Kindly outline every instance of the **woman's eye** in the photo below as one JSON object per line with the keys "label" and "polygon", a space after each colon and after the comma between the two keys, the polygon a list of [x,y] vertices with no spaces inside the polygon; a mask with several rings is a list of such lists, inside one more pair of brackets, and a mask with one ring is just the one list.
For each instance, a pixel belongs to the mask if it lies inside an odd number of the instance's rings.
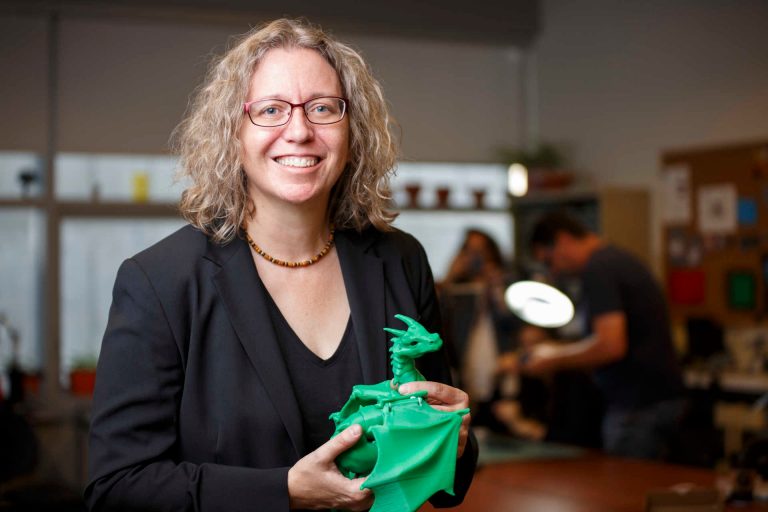
{"label": "woman's eye", "polygon": [[324,103],[317,103],[310,106],[310,113],[325,115],[333,112],[333,109],[331,105]]}
{"label": "woman's eye", "polygon": [[273,116],[278,114],[279,112],[279,108],[274,106],[269,106],[262,109],[261,112],[262,115]]}

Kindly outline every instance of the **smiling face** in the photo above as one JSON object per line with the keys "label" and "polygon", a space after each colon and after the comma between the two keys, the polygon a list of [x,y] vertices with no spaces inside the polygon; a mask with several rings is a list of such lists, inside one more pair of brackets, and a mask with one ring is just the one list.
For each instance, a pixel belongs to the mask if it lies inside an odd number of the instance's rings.
{"label": "smiling face", "polygon": [[[276,127],[262,127],[253,125],[246,115],[240,130],[241,156],[248,182],[249,195],[255,204],[305,204],[318,201],[327,206],[330,192],[348,162],[349,144],[349,121],[347,116],[336,124],[320,125],[309,123],[302,108],[294,108],[289,123]],[[278,49],[269,51],[259,63],[251,79],[247,101],[278,99],[297,104],[322,96],[342,97],[343,93],[337,72],[317,51],[306,49]]]}

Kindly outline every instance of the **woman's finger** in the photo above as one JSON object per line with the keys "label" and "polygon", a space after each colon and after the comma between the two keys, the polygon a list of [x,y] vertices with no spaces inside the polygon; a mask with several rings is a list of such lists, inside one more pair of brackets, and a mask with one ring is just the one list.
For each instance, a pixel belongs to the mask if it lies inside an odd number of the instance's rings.
{"label": "woman's finger", "polygon": [[319,447],[313,452],[319,461],[329,462],[333,462],[340,454],[349,449],[357,443],[362,433],[362,429],[360,425],[354,424]]}
{"label": "woman's finger", "polygon": [[430,381],[420,381],[403,384],[399,388],[400,394],[408,394],[423,390],[427,390],[427,400],[432,405],[444,405],[450,408],[445,410],[456,410],[468,407],[469,401],[468,395],[463,391],[457,388],[441,383]]}

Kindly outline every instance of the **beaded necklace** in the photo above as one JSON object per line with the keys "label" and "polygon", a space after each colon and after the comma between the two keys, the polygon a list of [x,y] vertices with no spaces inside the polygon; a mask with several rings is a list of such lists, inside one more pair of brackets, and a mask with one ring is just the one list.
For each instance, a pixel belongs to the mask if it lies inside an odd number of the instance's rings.
{"label": "beaded necklace", "polygon": [[294,262],[281,260],[273,257],[266,252],[257,245],[246,231],[245,233],[247,241],[256,253],[271,263],[281,266],[291,268],[305,267],[316,263],[328,253],[333,245],[334,241],[334,234],[335,230],[333,225],[331,225],[329,239],[319,253],[307,260]]}

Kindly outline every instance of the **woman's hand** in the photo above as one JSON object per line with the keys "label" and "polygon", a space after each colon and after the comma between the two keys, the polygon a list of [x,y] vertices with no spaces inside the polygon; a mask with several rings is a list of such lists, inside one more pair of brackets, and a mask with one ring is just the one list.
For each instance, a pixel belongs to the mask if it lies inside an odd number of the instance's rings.
{"label": "woman's hand", "polygon": [[363,433],[360,425],[352,425],[298,461],[288,472],[288,488],[290,508],[313,509],[343,509],[353,511],[367,510],[373,503],[373,494],[369,489],[359,490],[365,478],[349,480],[341,474],[335,464],[336,457],[354,445]]}
{"label": "woman's hand", "polygon": [[[408,394],[423,390],[427,391],[427,401],[433,408],[443,411],[454,411],[464,409],[469,407],[469,397],[467,393],[457,388],[440,383],[431,381],[405,383],[399,387],[400,394]],[[471,415],[468,413],[463,416],[459,434],[457,458],[461,457],[465,449],[467,441]]]}

